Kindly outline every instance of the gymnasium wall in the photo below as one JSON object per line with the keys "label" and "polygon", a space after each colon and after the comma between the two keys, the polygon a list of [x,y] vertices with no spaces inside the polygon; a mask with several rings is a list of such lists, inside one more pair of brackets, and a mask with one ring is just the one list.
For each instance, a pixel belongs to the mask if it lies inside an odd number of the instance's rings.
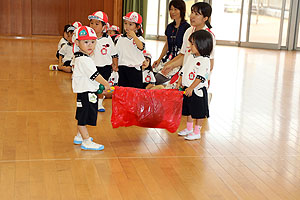
{"label": "gymnasium wall", "polygon": [[75,21],[79,21],[85,25],[88,25],[87,16],[97,10],[101,10],[107,13],[109,17],[109,23],[121,26],[122,24],[122,0],[49,0],[0,0],[0,35],[15,36],[49,35],[62,35],[64,25],[68,23],[72,23]]}

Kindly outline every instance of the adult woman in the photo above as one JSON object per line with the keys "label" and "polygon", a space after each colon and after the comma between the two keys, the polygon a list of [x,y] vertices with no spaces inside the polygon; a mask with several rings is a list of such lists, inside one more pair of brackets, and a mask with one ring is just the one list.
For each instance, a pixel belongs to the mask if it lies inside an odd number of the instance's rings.
{"label": "adult woman", "polygon": [[[169,5],[169,10],[171,19],[173,19],[173,22],[169,24],[168,25],[166,29],[165,34],[167,36],[167,40],[161,53],[160,57],[153,63],[152,67],[157,69],[155,70],[158,71],[163,68],[164,63],[165,63],[171,60],[178,55],[179,52],[181,48],[183,42],[183,38],[185,31],[191,26],[186,22],[185,18],[186,6],[184,1],[182,0],[172,0]],[[160,72],[156,74],[155,79],[156,77],[156,83],[154,84],[158,85],[162,84],[168,81],[179,69],[174,69],[166,75],[162,75]]]}

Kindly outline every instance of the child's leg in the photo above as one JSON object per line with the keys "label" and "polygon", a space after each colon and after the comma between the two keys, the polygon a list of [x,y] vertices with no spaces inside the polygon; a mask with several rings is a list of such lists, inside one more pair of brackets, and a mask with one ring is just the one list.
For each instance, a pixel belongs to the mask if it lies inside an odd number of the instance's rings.
{"label": "child's leg", "polygon": [[190,114],[188,117],[187,115],[187,128],[179,132],[178,133],[179,136],[185,136],[193,132],[193,120]]}
{"label": "child's leg", "polygon": [[87,130],[86,126],[79,126],[78,124],[78,129],[80,132],[82,136],[83,140],[82,144],[81,145],[81,149],[86,150],[103,150],[104,148],[104,146],[100,144],[98,144],[92,141],[92,138],[90,138]]}
{"label": "child's leg", "polygon": [[105,112],[105,107],[104,109],[103,103],[105,96],[102,94],[98,94],[98,111],[101,112]]}
{"label": "child's leg", "polygon": [[164,89],[164,86],[162,85],[156,85],[154,86],[150,87],[152,88],[145,88],[148,89]]}
{"label": "child's leg", "polygon": [[79,126],[78,124],[78,129],[83,139],[88,139],[89,138],[89,134],[87,129],[86,126]]}
{"label": "child's leg", "polygon": [[196,123],[194,131],[194,134],[200,134],[200,131],[204,121],[204,119],[196,119]]}
{"label": "child's leg", "polygon": [[72,71],[72,67],[70,66],[58,66],[58,69],[62,71],[67,73],[71,73]]}
{"label": "child's leg", "polygon": [[187,140],[194,140],[199,139],[201,138],[201,134],[200,133],[201,127],[203,123],[203,120],[205,119],[196,119],[196,124],[193,132],[189,133],[188,135],[184,137]]}

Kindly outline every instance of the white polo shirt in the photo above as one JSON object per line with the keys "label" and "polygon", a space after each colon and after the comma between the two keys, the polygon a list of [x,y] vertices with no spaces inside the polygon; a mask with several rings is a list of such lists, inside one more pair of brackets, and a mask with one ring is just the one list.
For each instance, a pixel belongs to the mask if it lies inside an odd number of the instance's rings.
{"label": "white polo shirt", "polygon": [[155,84],[156,80],[153,72],[149,70],[144,70],[142,73],[143,79],[143,83],[146,83]]}
{"label": "white polo shirt", "polygon": [[68,43],[68,41],[63,37],[62,37],[59,42],[58,45],[58,52],[62,47],[63,45]]}
{"label": "white polo shirt", "polygon": [[102,37],[97,39],[96,42],[96,46],[93,54],[91,57],[94,61],[96,66],[101,67],[103,67],[107,65],[112,65],[112,58],[114,58],[118,57],[117,49],[116,48],[111,38],[111,37],[106,34],[105,33]]}
{"label": "white polo shirt", "polygon": [[138,49],[137,46],[134,41],[133,38],[129,38],[126,36],[123,35],[119,37],[116,44],[117,51],[119,56],[118,65],[122,65],[130,67],[135,67],[138,69],[140,69],[140,67],[145,59],[143,53],[144,48],[145,50],[145,41],[143,37],[141,36],[138,37],[138,39],[142,42],[144,47],[143,48],[142,50]]}
{"label": "white polo shirt", "polygon": [[180,74],[182,77],[182,85],[186,87],[189,87],[196,79],[196,78],[201,80],[200,84],[197,85],[194,89],[195,94],[198,96],[202,97],[203,93],[201,89],[203,87],[208,87],[208,79],[210,71],[210,60],[208,57],[196,56],[190,53],[186,53],[188,54],[185,54],[185,60],[182,68],[180,72]]}
{"label": "white polo shirt", "polygon": [[75,55],[75,59],[74,68],[72,76],[72,84],[73,92],[76,93],[81,93],[89,91],[91,92],[95,92],[99,89],[99,84],[95,79],[99,74],[99,72],[98,72],[95,64],[91,57],[81,52],[76,52]]}
{"label": "white polo shirt", "polygon": [[[194,31],[195,33],[195,27],[189,27],[186,31],[183,38],[183,43],[181,49],[179,53],[184,54],[189,50],[190,50],[190,46],[191,46],[190,42],[188,40],[190,36]],[[203,28],[203,30],[206,30],[211,33],[213,40],[213,47],[212,51],[210,55],[210,59],[214,59],[215,45],[216,47],[216,40],[214,35],[209,28],[205,25]]]}
{"label": "white polo shirt", "polygon": [[61,49],[59,51],[59,56],[60,54],[63,58],[62,57],[62,62],[65,63],[67,61],[71,61],[73,57],[74,53],[73,55],[73,45],[70,43],[66,43],[68,44],[63,45]]}

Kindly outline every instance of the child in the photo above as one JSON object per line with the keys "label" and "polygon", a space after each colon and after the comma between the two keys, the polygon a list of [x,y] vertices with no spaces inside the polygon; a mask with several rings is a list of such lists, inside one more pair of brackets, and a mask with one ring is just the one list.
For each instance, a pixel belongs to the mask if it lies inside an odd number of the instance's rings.
{"label": "child", "polygon": [[74,31],[75,28],[72,25],[68,24],[64,26],[64,30],[63,37],[61,39],[58,44],[58,51],[57,49],[56,56],[58,60],[59,58],[59,51],[64,45],[68,43],[68,38],[70,34],[69,33],[70,31]]}
{"label": "child", "polygon": [[145,59],[142,65],[142,69],[143,83],[143,89],[161,89],[165,88],[161,85],[159,85],[155,86],[155,84],[156,80],[152,69],[151,62],[152,57],[150,53],[148,51],[144,50],[143,52]]}
{"label": "child", "polygon": [[72,72],[72,68],[71,63],[72,60],[74,55],[73,52],[73,43],[72,39],[73,33],[75,29],[75,27],[71,25],[68,29],[67,32],[68,35],[67,40],[68,42],[62,46],[58,53],[59,55],[58,66],[58,70],[70,73]]}
{"label": "child", "polygon": [[112,25],[113,26],[109,26],[107,30],[108,35],[110,35],[110,36],[115,43],[116,41],[116,37],[120,35],[119,28],[118,26]]}
{"label": "child", "polygon": [[93,142],[89,135],[86,125],[96,126],[97,116],[97,90],[100,83],[104,85],[106,90],[110,88],[108,83],[99,73],[93,60],[90,56],[93,52],[95,48],[97,36],[92,28],[85,26],[81,26],[76,33],[76,39],[75,44],[79,47],[79,51],[74,53],[75,57],[75,65],[72,78],[72,84],[73,92],[77,94],[77,102],[76,119],[78,122],[78,132],[74,139],[74,144],[81,144],[81,149],[88,150],[103,150],[105,146]]}
{"label": "child", "polygon": [[[199,30],[191,34],[189,38],[191,45],[191,49],[185,54],[183,67],[180,72],[180,77],[177,84],[176,88],[180,88],[182,86],[185,91],[185,95],[183,100],[183,104],[182,115],[187,116],[187,128],[179,132],[178,135],[185,136],[184,138],[188,140],[195,140],[201,138],[200,131],[201,127],[203,123],[204,119],[209,117],[208,102],[207,94],[208,80],[209,75],[210,71],[210,63],[209,56],[213,48],[213,40],[211,34],[207,31],[203,30]],[[193,130],[193,119],[196,119],[196,123],[194,131]]]}
{"label": "child", "polygon": [[143,87],[141,67],[145,59],[143,55],[143,51],[145,48],[145,42],[142,36],[142,16],[135,12],[130,12],[123,17],[124,21],[124,29],[126,33],[117,38],[116,46],[119,56],[119,77],[118,86],[130,87],[141,88]]}
{"label": "child", "polygon": [[[99,11],[92,13],[94,14],[87,16],[90,21],[90,27],[94,29],[96,33],[97,37],[97,42],[94,54],[92,55],[92,59],[93,59],[97,67],[98,72],[101,74],[104,79],[108,81],[112,71],[117,71],[118,69],[118,56],[117,51],[113,42],[110,36],[103,32],[105,31],[106,25],[108,22],[108,18],[107,14],[101,11]],[[98,103],[98,111],[101,112],[105,112],[105,108],[103,106],[103,101],[105,97],[103,94],[99,94],[101,95],[98,95],[99,100]]]}

